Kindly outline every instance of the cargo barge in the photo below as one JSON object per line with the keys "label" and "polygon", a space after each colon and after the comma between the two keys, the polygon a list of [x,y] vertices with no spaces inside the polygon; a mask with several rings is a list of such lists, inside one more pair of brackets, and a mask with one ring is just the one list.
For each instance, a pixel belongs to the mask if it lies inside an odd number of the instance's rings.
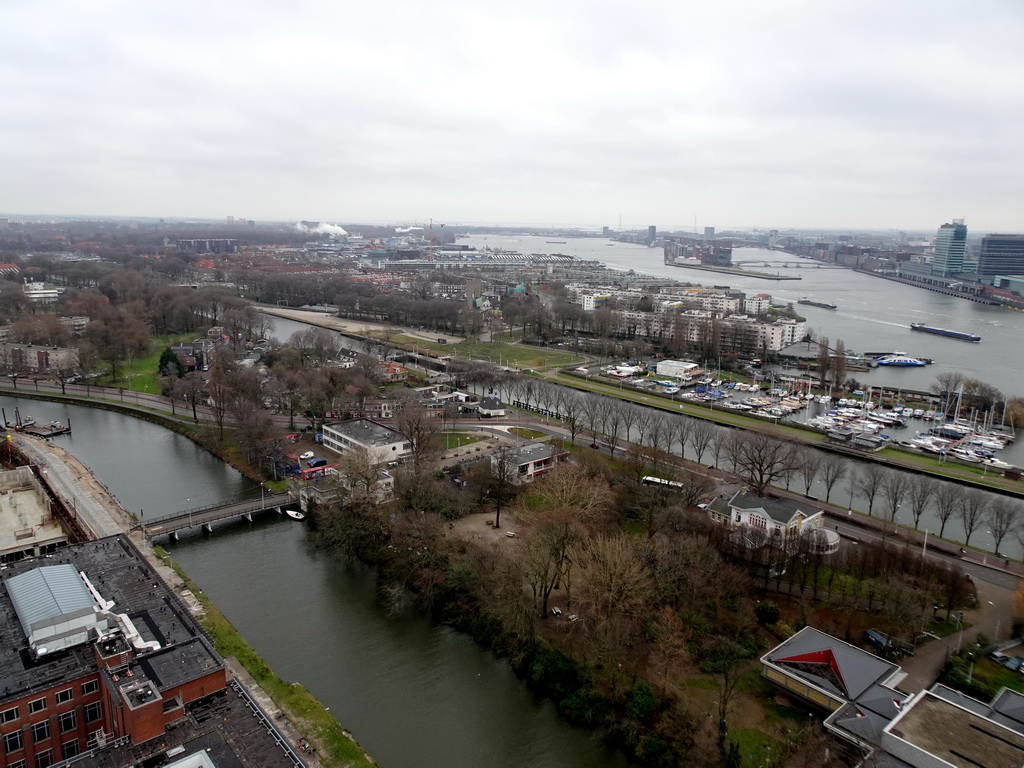
{"label": "cargo barge", "polygon": [[805,298],[800,298],[797,303],[803,305],[832,310],[837,310],[837,305],[835,304],[815,301]]}
{"label": "cargo barge", "polygon": [[965,332],[944,329],[931,327],[921,323],[910,323],[911,330],[916,331],[933,334],[976,343],[981,341],[981,336]]}

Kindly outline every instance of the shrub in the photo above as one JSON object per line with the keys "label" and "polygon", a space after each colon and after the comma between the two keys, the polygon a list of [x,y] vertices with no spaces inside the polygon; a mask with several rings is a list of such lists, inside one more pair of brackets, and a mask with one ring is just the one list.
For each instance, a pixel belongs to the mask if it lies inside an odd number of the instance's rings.
{"label": "shrub", "polygon": [[629,695],[627,706],[627,713],[634,720],[645,725],[650,725],[656,710],[656,698],[654,688],[645,680],[639,679],[634,685]]}
{"label": "shrub", "polygon": [[768,601],[762,601],[757,604],[755,608],[755,614],[759,623],[765,626],[775,625],[779,620],[781,615],[780,610],[775,603]]}
{"label": "shrub", "polygon": [[594,690],[581,688],[571,694],[560,702],[559,707],[560,712],[569,722],[583,727],[594,728],[601,726],[612,711],[612,703],[607,697]]}

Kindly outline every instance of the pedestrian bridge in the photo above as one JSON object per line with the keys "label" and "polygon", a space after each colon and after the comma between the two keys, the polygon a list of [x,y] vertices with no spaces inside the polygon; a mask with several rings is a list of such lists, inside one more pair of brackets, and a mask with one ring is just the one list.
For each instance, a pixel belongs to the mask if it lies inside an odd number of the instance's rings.
{"label": "pedestrian bridge", "polygon": [[229,520],[242,519],[252,521],[253,517],[271,512],[282,514],[289,505],[294,507],[299,503],[289,494],[273,494],[254,499],[240,499],[208,506],[192,508],[155,518],[142,517],[140,521],[145,534],[150,538],[166,535],[176,539],[180,531],[199,528],[211,534],[215,523]]}

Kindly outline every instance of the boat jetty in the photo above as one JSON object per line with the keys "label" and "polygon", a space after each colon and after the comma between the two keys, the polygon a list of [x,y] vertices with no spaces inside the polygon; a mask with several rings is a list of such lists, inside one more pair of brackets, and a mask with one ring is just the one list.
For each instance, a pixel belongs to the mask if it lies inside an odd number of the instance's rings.
{"label": "boat jetty", "polygon": [[22,417],[19,409],[15,407],[15,418],[14,422],[7,421],[5,409],[0,409],[5,427],[20,432],[38,437],[47,438],[71,433],[70,423],[66,425],[56,420],[45,425],[38,424],[31,416]]}

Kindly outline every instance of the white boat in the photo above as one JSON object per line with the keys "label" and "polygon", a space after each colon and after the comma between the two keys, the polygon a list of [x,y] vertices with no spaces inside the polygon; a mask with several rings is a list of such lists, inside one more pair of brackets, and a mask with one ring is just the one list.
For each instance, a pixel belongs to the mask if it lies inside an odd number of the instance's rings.
{"label": "white boat", "polygon": [[287,509],[285,512],[286,515],[295,520],[301,521],[305,519],[305,514],[298,510]]}
{"label": "white boat", "polygon": [[899,367],[917,367],[924,366],[927,364],[922,360],[904,355],[893,354],[877,360],[877,365]]}

